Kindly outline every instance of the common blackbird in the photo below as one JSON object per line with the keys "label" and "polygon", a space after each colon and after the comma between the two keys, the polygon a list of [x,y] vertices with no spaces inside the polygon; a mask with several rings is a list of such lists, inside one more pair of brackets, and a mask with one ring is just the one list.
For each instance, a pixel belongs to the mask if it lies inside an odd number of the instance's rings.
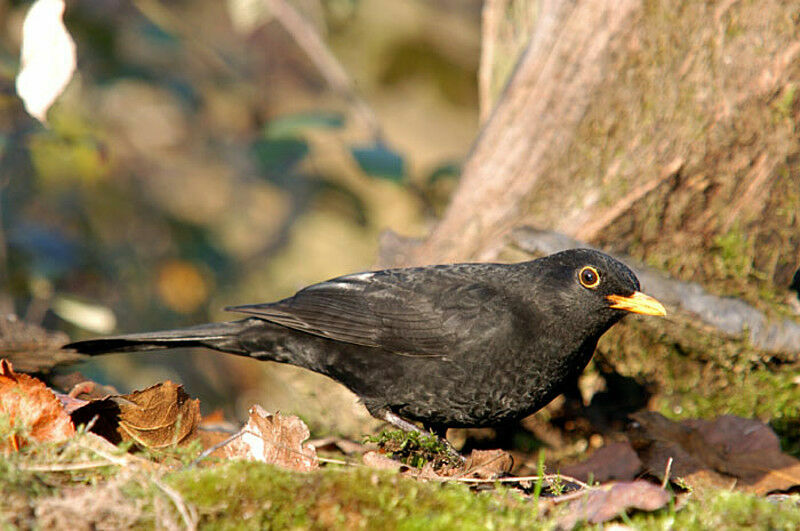
{"label": "common blackbird", "polygon": [[498,425],[517,420],[542,408],[586,367],[602,334],[629,312],[651,315],[666,315],[663,305],[639,291],[639,283],[633,272],[621,262],[594,250],[576,249],[517,264],[469,263],[385,270],[350,274],[304,288],[291,297],[276,302],[226,308],[253,316],[245,319],[165,331],[123,335],[71,343],[64,347],[91,355],[115,352],[202,346],[229,353],[296,365],[328,376],[356,393],[372,415],[406,430],[418,429],[409,420],[417,421],[439,433],[449,427],[477,427]]}

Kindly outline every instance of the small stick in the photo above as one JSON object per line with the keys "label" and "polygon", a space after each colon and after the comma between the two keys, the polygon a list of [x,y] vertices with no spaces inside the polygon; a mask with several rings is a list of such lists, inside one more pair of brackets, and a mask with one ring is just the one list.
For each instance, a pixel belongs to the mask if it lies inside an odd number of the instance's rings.
{"label": "small stick", "polygon": [[183,499],[179,492],[164,484],[158,478],[153,478],[153,483],[167,495],[176,507],[181,516],[184,521],[187,530],[193,531],[197,529],[197,516],[194,511]]}
{"label": "small stick", "polygon": [[529,476],[509,477],[494,479],[470,478],[444,478],[445,481],[456,481],[466,483],[508,483],[528,481],[538,481],[539,479],[552,480],[560,478],[580,486],[584,489],[594,488],[582,481],[572,477],[559,474],[547,474],[549,475],[537,476]]}
{"label": "small stick", "polygon": [[22,470],[34,472],[50,472],[71,471],[98,468],[106,466],[123,466],[119,464],[111,462],[87,461],[88,462],[64,463],[58,463],[34,465],[24,465],[20,467]]}
{"label": "small stick", "polygon": [[115,456],[104,451],[96,448],[94,448],[88,445],[79,443],[80,447],[91,451],[110,462],[119,466],[124,466],[129,463],[129,459]]}
{"label": "small stick", "polygon": [[190,468],[197,465],[201,461],[209,457],[212,453],[221,448],[229,444],[244,434],[244,430],[241,430],[224,440],[220,442],[213,445],[207,449],[202,452],[199,456],[189,463],[188,467]]}
{"label": "small stick", "polygon": [[671,470],[671,469],[673,462],[673,458],[669,457],[665,468],[665,472],[663,480],[661,486],[662,489],[665,489],[669,481]]}
{"label": "small stick", "polygon": [[321,463],[325,463],[342,465],[360,467],[365,466],[358,463],[338,459],[326,458],[317,456],[317,460]]}
{"label": "small stick", "polygon": [[[587,494],[587,490],[584,489],[577,491],[551,498],[545,498],[544,500],[550,503],[557,504],[579,498]],[[594,488],[590,488],[589,490],[594,490]]]}

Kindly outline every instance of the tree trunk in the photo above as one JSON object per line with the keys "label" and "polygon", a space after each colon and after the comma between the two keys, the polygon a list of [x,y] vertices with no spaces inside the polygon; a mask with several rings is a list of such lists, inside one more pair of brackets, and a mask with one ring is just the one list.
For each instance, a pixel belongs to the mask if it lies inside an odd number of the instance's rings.
{"label": "tree trunk", "polygon": [[[757,311],[777,333],[799,324],[796,295],[787,289],[800,261],[800,144],[797,130],[800,119],[800,5],[796,2],[716,2],[544,0],[537,3],[536,18],[529,42],[471,152],[451,204],[428,238],[395,257],[394,265],[479,260],[519,259],[523,256],[513,230],[527,225],[560,233],[610,251],[623,253],[681,282],[699,282],[710,295],[737,297]],[[697,318],[697,310],[676,303],[671,320],[634,320],[609,334],[599,349],[625,373],[659,383],[668,394],[726,390],[732,404],[743,391],[741,375],[754,375],[769,360],[796,363],[800,344],[771,349],[752,344],[747,324],[739,331],[725,331]],[[500,44],[485,45],[481,87],[482,101],[491,102],[491,87],[497,83],[487,57],[497,56]],[[496,1],[486,3],[484,39],[506,34],[487,10],[503,11]],[[767,372],[775,385],[788,373]]]}

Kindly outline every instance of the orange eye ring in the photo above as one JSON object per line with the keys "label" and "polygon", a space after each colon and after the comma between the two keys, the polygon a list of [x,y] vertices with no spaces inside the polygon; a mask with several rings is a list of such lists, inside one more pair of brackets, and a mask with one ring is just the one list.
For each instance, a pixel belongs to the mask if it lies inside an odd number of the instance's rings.
{"label": "orange eye ring", "polygon": [[600,281],[600,276],[598,272],[594,267],[590,266],[586,266],[581,269],[578,276],[580,284],[584,287],[591,289],[595,288],[599,285]]}

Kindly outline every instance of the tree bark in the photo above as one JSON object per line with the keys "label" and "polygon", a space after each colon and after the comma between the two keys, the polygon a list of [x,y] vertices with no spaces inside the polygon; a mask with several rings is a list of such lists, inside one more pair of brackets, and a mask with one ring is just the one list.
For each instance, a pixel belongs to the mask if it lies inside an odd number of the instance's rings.
{"label": "tree bark", "polygon": [[[732,333],[714,324],[710,313],[704,321],[690,304],[674,303],[668,320],[634,320],[606,335],[599,350],[623,372],[658,384],[672,392],[703,390],[737,399],[731,393],[743,376],[777,359],[795,369],[800,349],[794,344],[799,323],[797,294],[787,289],[800,262],[800,12],[797,2],[773,0],[761,3],[579,0],[562,2],[541,0],[529,42],[464,165],[461,180],[444,215],[426,239],[415,245],[388,245],[389,266],[479,260],[518,260],[532,255],[513,238],[514,230],[526,226],[557,232],[605,250],[626,255],[680,283],[698,283],[707,302],[738,298],[768,331],[756,342],[747,322]],[[482,72],[482,102],[492,102],[493,73]],[[484,39],[510,33],[500,28],[488,27]],[[493,66],[484,58],[483,69]]]}
{"label": "tree bark", "polygon": [[522,201],[538,179],[536,169],[545,164],[545,160],[559,156],[570,146],[595,88],[607,76],[610,56],[618,46],[617,35],[627,27],[627,21],[641,6],[636,0],[613,2],[598,0],[561,1],[549,0],[542,2],[534,33],[503,95],[482,131],[464,168],[460,185],[444,218],[413,256],[414,262],[451,261],[468,258],[488,259],[497,254],[502,239],[519,220]]}

